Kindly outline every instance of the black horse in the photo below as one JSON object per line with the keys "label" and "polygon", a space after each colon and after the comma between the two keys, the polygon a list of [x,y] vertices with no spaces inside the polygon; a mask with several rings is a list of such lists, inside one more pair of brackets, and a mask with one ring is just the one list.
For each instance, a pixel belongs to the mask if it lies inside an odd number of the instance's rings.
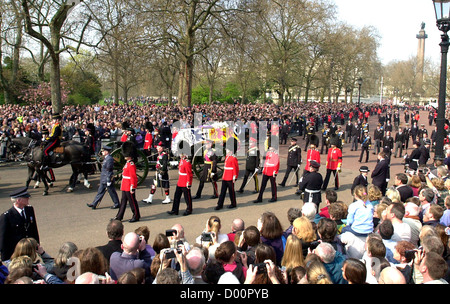
{"label": "black horse", "polygon": [[[76,141],[66,141],[61,143],[63,150],[62,152],[55,151],[51,156],[51,161],[47,166],[51,168],[58,168],[70,164],[72,168],[72,174],[70,178],[69,185],[67,192],[73,192],[78,179],[79,174],[84,174],[84,184],[87,188],[91,187],[88,180],[88,174],[95,172],[95,165],[91,161],[91,156],[87,147]],[[43,181],[45,188],[43,195],[48,195],[49,186],[45,177],[45,171],[41,170],[43,150],[41,146],[35,146],[26,157],[28,168],[28,178],[26,184],[27,188],[32,179],[35,172],[37,173],[41,181]]]}
{"label": "black horse", "polygon": [[[38,145],[40,145],[41,141],[37,139],[33,139],[29,137],[16,137],[11,139],[8,139],[6,152],[7,159],[10,161],[24,161],[26,156],[30,154],[32,149]],[[44,172],[44,177],[51,188],[55,180],[54,171],[50,168]],[[41,177],[36,173],[32,179],[36,181],[34,188],[38,188],[41,181]],[[50,177],[46,174],[50,173]]]}

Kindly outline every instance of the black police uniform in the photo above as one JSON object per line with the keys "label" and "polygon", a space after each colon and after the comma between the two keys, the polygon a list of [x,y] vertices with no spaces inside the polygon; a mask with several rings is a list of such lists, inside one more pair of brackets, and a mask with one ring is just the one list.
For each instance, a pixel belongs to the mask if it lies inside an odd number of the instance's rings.
{"label": "black police uniform", "polygon": [[[17,243],[24,238],[34,238],[39,243],[40,241],[34,209],[32,206],[28,205],[23,208],[24,214],[23,216],[14,206],[12,207],[0,216],[0,246],[1,260],[5,261],[9,260],[15,249]],[[12,198],[30,197],[26,187],[24,187],[10,194],[11,199]]]}

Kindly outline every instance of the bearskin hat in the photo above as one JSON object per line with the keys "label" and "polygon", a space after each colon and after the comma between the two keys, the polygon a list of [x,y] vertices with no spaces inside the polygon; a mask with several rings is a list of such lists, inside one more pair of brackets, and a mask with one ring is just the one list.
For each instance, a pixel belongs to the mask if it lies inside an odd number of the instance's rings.
{"label": "bearskin hat", "polygon": [[310,145],[315,145],[317,148],[319,145],[319,138],[318,136],[313,134],[312,136],[311,134],[310,141]]}
{"label": "bearskin hat", "polygon": [[137,149],[134,143],[130,141],[127,141],[122,144],[122,153],[124,157],[132,157],[133,159],[137,157]]}

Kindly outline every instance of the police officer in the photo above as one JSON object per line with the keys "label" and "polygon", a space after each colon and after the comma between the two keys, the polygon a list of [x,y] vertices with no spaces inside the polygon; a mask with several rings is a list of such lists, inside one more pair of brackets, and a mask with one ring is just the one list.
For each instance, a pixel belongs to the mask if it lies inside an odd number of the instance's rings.
{"label": "police officer", "polygon": [[247,183],[249,176],[253,175],[254,182],[255,184],[255,188],[254,193],[258,193],[259,191],[258,171],[260,166],[260,161],[261,157],[260,152],[257,146],[257,141],[255,138],[251,137],[249,141],[249,148],[247,152],[247,155],[245,169],[245,173],[242,184],[240,189],[236,192],[243,193],[245,187]]}
{"label": "police officer", "polygon": [[291,138],[291,145],[288,150],[287,165],[287,167],[285,175],[282,181],[279,185],[283,187],[285,187],[288,178],[291,171],[294,170],[295,172],[296,177],[296,181],[295,185],[298,185],[299,175],[299,171],[301,164],[302,161],[301,156],[301,149],[297,144],[297,139],[295,138]]}
{"label": "police officer", "polygon": [[309,164],[309,172],[304,175],[301,179],[299,185],[299,190],[304,193],[303,198],[304,203],[316,203],[317,211],[322,200],[321,198],[322,196],[321,191],[323,183],[323,179],[322,175],[318,172],[320,165],[317,161],[311,160]]}
{"label": "police officer", "polygon": [[204,185],[208,180],[212,182],[214,194],[211,199],[218,198],[218,191],[217,182],[218,178],[217,173],[217,162],[218,158],[215,152],[215,149],[212,148],[212,140],[206,140],[205,147],[203,155],[204,159],[204,164],[197,191],[196,195],[192,199],[200,199]]}
{"label": "police officer", "polygon": [[4,261],[9,260],[15,249],[17,243],[24,238],[34,238],[39,244],[39,236],[35,214],[34,209],[29,203],[30,194],[28,192],[26,187],[15,190],[10,196],[13,206],[0,216],[0,246],[1,260]]}

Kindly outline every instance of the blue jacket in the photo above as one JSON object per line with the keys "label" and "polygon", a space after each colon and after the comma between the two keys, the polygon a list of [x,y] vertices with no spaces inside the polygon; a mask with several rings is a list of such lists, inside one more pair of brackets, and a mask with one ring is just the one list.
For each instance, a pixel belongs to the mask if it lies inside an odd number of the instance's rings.
{"label": "blue jacket", "polygon": [[100,179],[100,183],[106,184],[108,182],[113,182],[113,177],[114,177],[113,173],[114,165],[114,160],[112,156],[108,155],[109,156],[106,156],[102,164],[102,167]]}
{"label": "blue jacket", "polygon": [[331,279],[334,284],[348,284],[348,283],[343,277],[342,272],[342,268],[343,264],[346,259],[345,256],[340,253],[340,252],[336,251],[336,253],[334,261],[330,263],[324,263],[324,265]]}

